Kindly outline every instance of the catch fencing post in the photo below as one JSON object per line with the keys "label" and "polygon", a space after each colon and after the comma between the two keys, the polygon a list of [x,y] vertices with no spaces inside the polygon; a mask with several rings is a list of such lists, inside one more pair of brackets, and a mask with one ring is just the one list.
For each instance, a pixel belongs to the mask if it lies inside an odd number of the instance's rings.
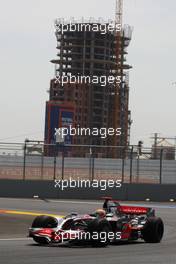
{"label": "catch fencing post", "polygon": [[94,153],[92,156],[92,182],[94,179],[94,170],[95,166],[94,168],[94,162],[95,158],[94,157]]}
{"label": "catch fencing post", "polygon": [[133,145],[130,152],[130,183],[132,183],[132,177],[133,163]]}
{"label": "catch fencing post", "polygon": [[53,179],[56,180],[56,145],[57,144],[53,145],[54,149],[54,174]]}
{"label": "catch fencing post", "polygon": [[122,183],[124,183],[124,176],[125,162],[125,148],[123,148],[122,153]]}
{"label": "catch fencing post", "polygon": [[25,180],[26,174],[26,151],[27,145],[26,147],[27,141],[26,139],[25,141],[23,155],[23,180]]}
{"label": "catch fencing post", "polygon": [[92,168],[91,163],[92,153],[92,149],[90,145],[89,152],[89,177],[90,181],[92,178],[91,173],[92,173],[91,166]]}
{"label": "catch fencing post", "polygon": [[60,149],[61,149],[62,153],[62,162],[61,167],[62,165],[61,170],[61,176],[63,181],[64,177],[64,165],[65,159],[64,161],[65,155],[65,136],[61,133],[57,133],[56,131],[55,136],[56,143],[57,149],[57,150]]}
{"label": "catch fencing post", "polygon": [[159,179],[159,183],[162,184],[162,176],[163,162],[163,153],[164,149],[161,149],[160,154],[160,172]]}
{"label": "catch fencing post", "polygon": [[140,172],[139,168],[140,169],[139,167],[140,163],[139,165],[140,160],[139,157],[140,157],[138,152],[137,157],[136,163],[137,161],[136,165],[137,163],[137,175],[136,182],[139,183],[139,170]]}
{"label": "catch fencing post", "polygon": [[62,181],[64,178],[64,173],[65,159],[65,146],[63,143],[62,148],[63,148],[62,153]]}
{"label": "catch fencing post", "polygon": [[41,162],[41,180],[43,180],[43,174],[44,160],[44,150],[42,149]]}

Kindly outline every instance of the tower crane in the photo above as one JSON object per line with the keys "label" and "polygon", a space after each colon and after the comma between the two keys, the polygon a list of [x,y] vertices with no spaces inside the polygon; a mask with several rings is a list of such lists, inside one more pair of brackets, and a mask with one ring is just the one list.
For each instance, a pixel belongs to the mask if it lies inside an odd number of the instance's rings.
{"label": "tower crane", "polygon": [[[115,72],[116,70],[116,75],[122,77],[120,78],[122,82],[122,78],[123,72],[121,57],[121,45],[122,27],[123,8],[123,0],[116,0],[115,20],[115,24],[120,26],[121,30],[119,30],[115,31],[115,47],[116,63],[116,67]],[[119,94],[120,88],[121,83],[117,83],[115,84],[114,99],[114,107],[113,120],[113,124],[114,128],[117,128],[118,112],[118,110],[120,102]],[[114,146],[118,144],[117,143],[116,135],[114,135],[113,140],[113,144]],[[114,152],[114,156],[116,155]],[[115,149],[114,150],[115,152]]]}

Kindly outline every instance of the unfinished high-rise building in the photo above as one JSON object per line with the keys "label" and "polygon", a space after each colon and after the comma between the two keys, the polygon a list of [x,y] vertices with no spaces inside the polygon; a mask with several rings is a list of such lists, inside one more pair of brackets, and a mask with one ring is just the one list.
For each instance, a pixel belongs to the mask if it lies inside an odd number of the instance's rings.
{"label": "unfinished high-rise building", "polygon": [[[129,135],[131,120],[129,106],[129,83],[128,72],[131,67],[126,62],[127,48],[131,39],[131,27],[125,26],[121,31],[118,46],[118,50],[119,54],[117,56],[117,37],[115,31],[108,31],[102,34],[100,30],[96,31],[92,30],[95,23],[100,26],[100,21],[76,22],[77,28],[82,24],[88,25],[90,30],[85,27],[80,31],[73,31],[72,29],[61,31],[56,30],[57,48],[57,58],[51,61],[55,66],[55,77],[50,81],[49,98],[46,109],[45,138],[45,143],[49,144],[54,142],[54,128],[71,124],[75,127],[90,128],[90,129],[97,128],[115,128],[113,129],[121,128],[121,135],[117,136],[107,135],[105,138],[100,135],[78,135],[67,138],[67,143],[72,144],[114,146],[127,146],[129,143]],[[92,80],[95,76],[99,77],[99,82],[89,82],[87,81],[80,83],[78,78],[73,82],[68,81],[63,84],[57,80],[61,80],[61,76],[64,76],[66,80],[68,75],[77,77],[84,76],[89,76]],[[120,83],[116,84],[111,81],[105,84],[103,81],[108,79],[109,75],[115,77],[120,76]],[[55,25],[59,28],[69,28],[67,23],[63,24],[62,19],[57,19]]]}

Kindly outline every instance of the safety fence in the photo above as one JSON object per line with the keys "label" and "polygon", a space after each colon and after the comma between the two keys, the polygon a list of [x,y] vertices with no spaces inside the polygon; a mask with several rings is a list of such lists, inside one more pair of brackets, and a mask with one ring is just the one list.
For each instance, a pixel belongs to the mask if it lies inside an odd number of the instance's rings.
{"label": "safety fence", "polygon": [[82,145],[63,145],[53,144],[48,145],[38,141],[26,142],[24,143],[0,143],[0,179],[29,179],[38,180],[67,179],[71,178],[76,180],[83,179],[87,179],[91,181],[95,179],[100,180],[104,179],[121,180],[125,183],[145,183],[176,184],[176,171],[175,148],[161,147],[146,148],[139,146],[125,146],[125,147]]}

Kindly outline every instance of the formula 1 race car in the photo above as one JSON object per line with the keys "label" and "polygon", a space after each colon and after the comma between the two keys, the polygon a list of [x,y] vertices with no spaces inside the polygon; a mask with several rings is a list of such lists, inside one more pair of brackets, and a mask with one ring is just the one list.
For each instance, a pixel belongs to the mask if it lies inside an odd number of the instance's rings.
{"label": "formula 1 race car", "polygon": [[78,215],[77,213],[72,213],[64,217],[50,216],[45,215],[37,216],[34,220],[30,229],[29,227],[29,237],[32,237],[34,241],[40,244],[61,243],[66,242],[71,244],[80,243],[89,243],[94,246],[106,246],[110,243],[116,242],[135,241],[141,239],[149,243],[159,243],[163,237],[164,229],[164,225],[162,219],[155,216],[155,210],[149,207],[129,206],[120,205],[118,201],[114,200],[110,197],[104,197],[103,209],[99,209],[93,214]]}

